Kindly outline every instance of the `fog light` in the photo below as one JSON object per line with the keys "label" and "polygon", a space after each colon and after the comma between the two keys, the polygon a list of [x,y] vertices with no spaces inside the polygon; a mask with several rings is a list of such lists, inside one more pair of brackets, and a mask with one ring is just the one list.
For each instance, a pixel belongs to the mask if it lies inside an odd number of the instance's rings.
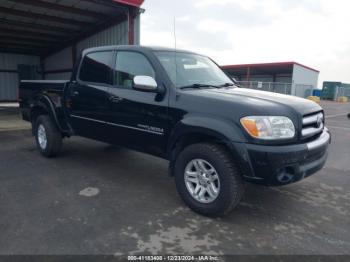
{"label": "fog light", "polygon": [[277,181],[283,184],[284,184],[288,183],[292,181],[294,177],[294,169],[291,167],[286,167],[279,170],[276,177]]}

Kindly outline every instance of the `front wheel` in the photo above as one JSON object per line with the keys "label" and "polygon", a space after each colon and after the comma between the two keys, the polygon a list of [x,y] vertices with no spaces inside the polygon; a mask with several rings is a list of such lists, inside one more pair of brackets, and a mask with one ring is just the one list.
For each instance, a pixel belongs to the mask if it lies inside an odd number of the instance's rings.
{"label": "front wheel", "polygon": [[45,115],[40,115],[37,119],[35,123],[35,135],[37,146],[39,150],[44,156],[48,157],[52,157],[57,155],[61,151],[62,145],[62,136],[58,129],[52,121],[49,116]]}
{"label": "front wheel", "polygon": [[177,190],[184,201],[191,209],[200,214],[212,217],[222,216],[230,212],[239,202],[243,196],[244,186],[241,176],[233,161],[231,156],[223,146],[217,144],[207,143],[201,143],[188,146],[177,157],[175,165],[175,179]]}

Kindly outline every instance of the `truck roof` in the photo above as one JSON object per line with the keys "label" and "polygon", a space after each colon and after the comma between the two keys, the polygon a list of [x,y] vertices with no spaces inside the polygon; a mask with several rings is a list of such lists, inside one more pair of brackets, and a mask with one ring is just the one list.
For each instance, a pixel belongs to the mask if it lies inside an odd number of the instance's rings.
{"label": "truck roof", "polygon": [[129,50],[138,51],[136,50],[143,51],[148,50],[155,51],[159,51],[176,52],[180,52],[191,53],[196,54],[196,53],[191,51],[178,49],[172,48],[163,47],[151,46],[131,45],[112,45],[110,46],[104,46],[89,48],[84,50],[83,53],[83,54],[94,51],[98,51],[115,50],[120,49],[125,50]]}

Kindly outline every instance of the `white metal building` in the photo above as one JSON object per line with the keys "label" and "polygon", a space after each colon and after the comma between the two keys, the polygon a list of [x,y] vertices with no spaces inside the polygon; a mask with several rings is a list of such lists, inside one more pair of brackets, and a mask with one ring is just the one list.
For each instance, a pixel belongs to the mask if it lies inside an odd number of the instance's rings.
{"label": "white metal building", "polygon": [[296,62],[280,62],[278,63],[245,64],[239,65],[230,65],[222,66],[223,70],[232,77],[236,78],[240,84],[246,87],[287,94],[302,97],[306,97],[312,95],[312,90],[317,88],[318,85],[319,71]]}
{"label": "white metal building", "polygon": [[17,100],[19,80],[24,79],[69,79],[75,62],[83,49],[91,47],[106,45],[133,44],[139,44],[140,38],[140,20],[141,6],[144,0],[20,0],[1,0],[0,5],[0,101],[13,101]]}

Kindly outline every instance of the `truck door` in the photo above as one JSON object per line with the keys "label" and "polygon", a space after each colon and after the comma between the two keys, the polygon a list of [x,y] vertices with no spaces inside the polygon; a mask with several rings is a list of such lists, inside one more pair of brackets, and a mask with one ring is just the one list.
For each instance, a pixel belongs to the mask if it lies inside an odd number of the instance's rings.
{"label": "truck door", "polygon": [[150,76],[157,79],[156,71],[149,60],[141,53],[130,51],[118,51],[116,55],[116,60],[113,72],[114,84],[109,89],[109,93],[110,113],[109,120],[111,127],[110,131],[115,143],[124,145],[130,148],[157,155],[162,155],[165,149],[167,132],[169,123],[168,118],[168,103],[166,97],[160,101],[156,98],[157,94],[155,93],[140,91],[133,89],[133,78],[137,75]]}
{"label": "truck door", "polygon": [[75,132],[79,135],[104,141],[108,141],[108,136],[106,128],[106,123],[108,111],[108,88],[112,82],[112,75],[111,64],[113,60],[113,51],[100,51],[88,53],[84,56],[76,80],[71,82],[68,91],[69,110],[68,111],[71,124]]}

